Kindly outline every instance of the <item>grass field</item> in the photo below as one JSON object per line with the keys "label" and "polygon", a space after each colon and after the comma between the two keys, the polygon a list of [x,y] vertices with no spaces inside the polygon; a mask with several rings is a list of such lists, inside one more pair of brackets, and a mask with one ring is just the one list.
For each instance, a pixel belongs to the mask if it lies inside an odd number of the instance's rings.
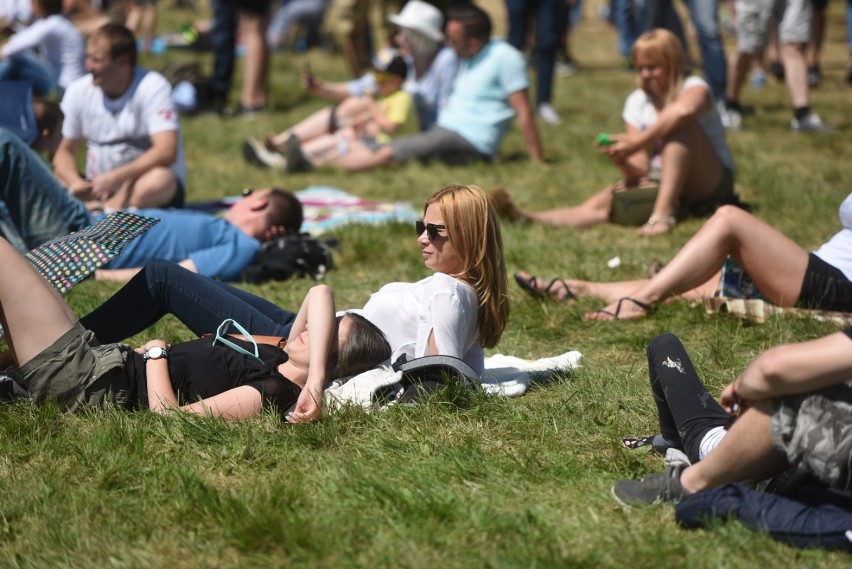
{"label": "grass field", "polygon": [[[752,567],[848,567],[848,556],[787,548],[734,522],[706,532],[679,530],[669,507],[620,511],[608,493],[614,481],[662,469],[661,460],[645,451],[626,451],[620,444],[621,435],[655,433],[656,415],[647,384],[645,345],[656,334],[669,330],[681,336],[712,393],[718,391],[758,353],[779,343],[816,338],[837,329],[815,321],[774,318],[760,326],[679,303],[664,304],[652,317],[637,322],[591,323],[581,316],[602,303],[588,298],[575,304],[537,303],[510,282],[511,323],[496,351],[533,359],[577,349],[585,353],[584,368],[516,399],[439,397],[425,405],[370,414],[351,410],[309,426],[286,426],[269,415],[243,424],[150,414],[98,413],[64,416],[50,406],[5,405],[0,412],[0,566],[17,567],[284,567]],[[582,73],[557,80],[554,105],[565,120],[560,127],[540,126],[549,165],[543,168],[526,160],[518,130],[511,131],[498,162],[462,168],[415,164],[355,175],[323,170],[289,177],[245,166],[239,151],[242,138],[282,128],[323,104],[300,92],[297,73],[306,58],[322,78],[346,78],[341,59],[322,52],[275,55],[271,77],[271,111],[257,118],[223,120],[209,115],[185,118],[182,123],[190,173],[189,199],[200,200],[236,194],[242,187],[332,185],[370,199],[422,201],[437,188],[452,182],[508,187],[521,205],[535,209],[575,203],[616,178],[615,171],[590,144],[598,131],[619,132],[622,101],[634,83],[615,55],[615,32],[594,17],[595,2],[587,1],[587,17],[572,40]],[[850,118],[852,88],[842,81],[847,58],[842,2],[831,2],[823,67],[825,79],[813,93],[813,107],[836,132],[812,136],[790,133],[787,89],[773,80],[761,91],[744,88],[745,130],[728,136],[737,164],[737,188],[756,213],[807,248],[816,247],[839,229],[837,206],[852,189]],[[689,219],[668,236],[639,240],[630,228],[603,226],[584,231],[504,225],[507,270],[605,280],[642,277],[651,258],[669,259],[703,223]],[[425,278],[411,226],[392,225],[380,228],[352,226],[336,233],[343,246],[325,281],[335,289],[340,307],[359,306],[384,282]],[[286,307],[296,308],[312,281],[296,280],[247,288]],[[118,287],[87,281],[69,295],[72,307],[83,315]],[[192,337],[176,320],[166,319],[130,343],[158,336],[175,342]],[[168,31],[194,16],[160,2],[161,30]],[[209,66],[209,56],[171,53],[143,58],[146,65],[157,69],[173,58],[197,57]],[[618,254],[623,264],[610,270],[605,262]]]}

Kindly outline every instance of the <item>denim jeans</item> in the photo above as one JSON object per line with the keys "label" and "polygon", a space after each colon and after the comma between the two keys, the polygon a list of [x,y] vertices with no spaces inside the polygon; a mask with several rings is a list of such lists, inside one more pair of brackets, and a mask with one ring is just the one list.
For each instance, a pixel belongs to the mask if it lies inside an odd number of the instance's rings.
{"label": "denim jeans", "polygon": [[148,328],[167,314],[172,314],[198,336],[214,332],[223,320],[232,318],[253,334],[284,337],[288,336],[296,315],[246,291],[194,273],[174,263],[163,261],[151,261],[122,288],[102,305],[79,320],[87,330],[91,330],[102,344],[120,342]]}
{"label": "denim jeans", "polygon": [[650,382],[653,395],[657,407],[661,433],[665,439],[684,451],[693,463],[698,461],[701,442],[707,432],[711,429],[725,425],[729,417],[727,413],[703,385],[683,345],[675,334],[667,333],[655,337],[650,343],[647,351]]}
{"label": "denim jeans", "polygon": [[[727,66],[718,23],[719,0],[684,0],[697,33],[702,59],[702,70],[715,100],[720,101],[724,100]],[[675,11],[671,0],[646,0],[644,26],[645,31],[656,27],[663,27],[675,33],[684,45],[687,46],[682,25]]]}
{"label": "denim jeans", "polygon": [[46,96],[52,94],[57,88],[57,84],[50,69],[40,57],[31,51],[23,51],[0,60],[0,80],[16,80],[29,82],[32,86],[33,94],[37,96]]}
{"label": "denim jeans", "polygon": [[537,89],[536,94],[536,105],[550,102],[552,98],[553,78],[556,56],[567,21],[566,4],[564,0],[506,0],[507,13],[509,22],[508,42],[520,51],[525,48],[529,17],[534,14],[536,19],[536,34],[533,54],[536,70]]}
{"label": "denim jeans", "polygon": [[49,240],[78,230],[91,224],[92,217],[83,203],[73,198],[54,176],[47,164],[18,137],[0,128],[0,232],[20,253],[25,253]]}
{"label": "denim jeans", "polygon": [[213,25],[211,39],[214,54],[213,73],[211,80],[212,87],[217,93],[226,95],[230,90],[235,64],[236,31],[237,19],[237,4],[227,0],[211,0],[213,19]]}

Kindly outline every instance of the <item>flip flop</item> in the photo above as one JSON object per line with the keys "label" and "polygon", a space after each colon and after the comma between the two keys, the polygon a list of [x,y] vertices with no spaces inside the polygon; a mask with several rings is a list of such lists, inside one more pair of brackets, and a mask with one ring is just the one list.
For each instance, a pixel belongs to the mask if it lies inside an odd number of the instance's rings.
{"label": "flip flop", "polygon": [[[543,292],[538,289],[539,280],[535,277],[531,276],[526,280],[518,271],[513,275],[515,280],[520,287],[534,298],[541,300],[548,298],[552,298],[559,301],[565,302],[576,299],[576,296],[564,280],[560,278],[552,278]],[[561,284],[566,294],[563,296],[557,297],[550,294],[551,291],[556,284]]]}
{"label": "flip flop", "polygon": [[624,302],[627,301],[631,302],[644,311],[646,315],[652,312],[655,308],[653,305],[639,301],[631,297],[622,297],[617,303],[615,311],[613,312],[603,309],[596,311],[595,314],[603,314],[609,316],[613,320],[620,320],[619,316]]}

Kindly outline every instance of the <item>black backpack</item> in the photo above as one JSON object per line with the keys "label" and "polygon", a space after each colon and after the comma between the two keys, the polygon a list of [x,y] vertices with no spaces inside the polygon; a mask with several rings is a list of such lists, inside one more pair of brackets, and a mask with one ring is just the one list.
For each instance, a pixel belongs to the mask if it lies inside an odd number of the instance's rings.
{"label": "black backpack", "polygon": [[257,284],[270,280],[284,281],[293,276],[304,277],[309,276],[316,280],[322,279],[327,271],[333,268],[332,249],[339,249],[339,243],[334,239],[315,239],[306,234],[286,235],[277,237],[264,243],[254,260],[242,273],[242,281]]}

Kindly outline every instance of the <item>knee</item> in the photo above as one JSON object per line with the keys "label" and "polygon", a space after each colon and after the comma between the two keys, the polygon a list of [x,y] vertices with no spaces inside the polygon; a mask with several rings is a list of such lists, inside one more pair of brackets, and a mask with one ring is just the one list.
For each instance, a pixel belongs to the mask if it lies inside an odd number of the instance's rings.
{"label": "knee", "polygon": [[734,233],[736,229],[747,223],[751,215],[740,208],[732,205],[723,205],[717,209],[705,225],[718,230],[727,234]]}
{"label": "knee", "polygon": [[664,333],[654,337],[649,343],[647,350],[648,357],[651,358],[658,353],[670,352],[674,348],[682,348],[682,344],[678,336],[673,333]]}
{"label": "knee", "polygon": [[146,263],[142,268],[142,272],[145,276],[147,287],[153,297],[158,298],[162,296],[167,287],[169,282],[173,282],[181,277],[180,273],[184,269],[172,261],[154,260]]}

